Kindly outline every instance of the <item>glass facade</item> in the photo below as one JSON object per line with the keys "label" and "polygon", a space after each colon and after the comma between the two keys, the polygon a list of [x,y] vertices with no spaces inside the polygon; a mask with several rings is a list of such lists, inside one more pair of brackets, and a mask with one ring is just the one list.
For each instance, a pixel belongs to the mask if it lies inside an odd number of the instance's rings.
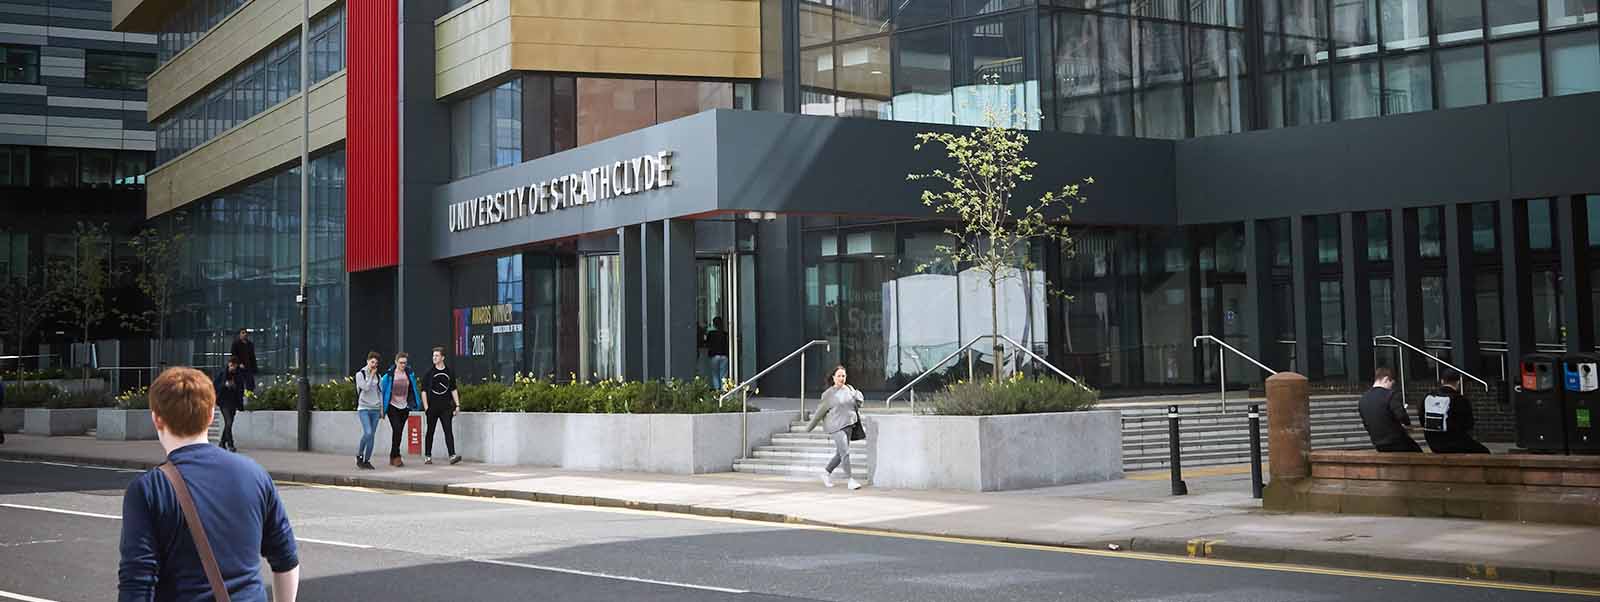
{"label": "glass facade", "polygon": [[[798,3],[800,113],[966,125],[982,124],[984,105],[993,106],[1008,125],[1080,133],[1161,138],[1183,138],[1600,91],[1600,29],[1593,0],[1294,0],[1162,2],[1071,0],[964,1],[960,0],[803,0]],[[1260,29],[1245,27],[1259,18]]]}
{"label": "glass facade", "polygon": [[148,54],[112,52],[89,50],[84,54],[85,68],[85,85],[92,88],[102,88],[132,90],[145,90],[146,80],[155,67],[155,57]]}
{"label": "glass facade", "polygon": [[[172,356],[195,366],[217,366],[225,359],[235,335],[240,328],[252,328],[261,373],[280,376],[295,367],[295,350],[299,344],[298,311],[295,301],[300,285],[300,226],[299,168],[292,166],[190,204],[157,218],[153,226],[184,234],[186,243],[181,252],[177,311],[170,319]],[[314,380],[347,376],[347,283],[344,258],[345,158],[343,150],[314,157],[311,163],[307,285],[310,312],[309,373]]]}
{"label": "glass facade", "polygon": [[0,146],[0,187],[24,188],[40,182],[47,188],[78,189],[86,188],[103,189],[138,189],[144,185],[146,172],[151,168],[152,153],[145,151],[125,151],[52,147]]}
{"label": "glass facade", "polygon": [[160,62],[164,64],[176,55],[199,41],[206,33],[248,2],[248,0],[189,0],[171,14],[157,35]]}
{"label": "glass facade", "polygon": [[[157,164],[163,164],[211,140],[300,92],[300,40],[297,32],[282,39],[213,83],[203,92],[197,93],[153,123],[157,141]],[[315,16],[312,25],[312,85],[342,70],[344,62],[343,4]]]}
{"label": "glass facade", "polygon": [[522,79],[513,79],[455,104],[451,108],[452,128],[451,161],[453,177],[460,178],[522,162]]}

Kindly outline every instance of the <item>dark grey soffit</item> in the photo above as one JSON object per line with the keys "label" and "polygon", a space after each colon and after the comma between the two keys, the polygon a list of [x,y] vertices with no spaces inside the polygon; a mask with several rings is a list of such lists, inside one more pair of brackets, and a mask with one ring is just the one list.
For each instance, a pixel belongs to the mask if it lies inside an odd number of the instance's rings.
{"label": "dark grey soffit", "polygon": [[[434,258],[449,259],[605,231],[642,222],[723,212],[768,211],[790,214],[828,214],[920,218],[934,215],[918,199],[924,183],[907,182],[906,175],[948,164],[940,150],[913,151],[916,132],[959,129],[923,124],[807,116],[759,111],[718,110],[705,112],[437,187],[432,194]],[[1082,190],[1090,201],[1074,211],[1074,222],[1112,224],[1176,224],[1174,146],[1171,141],[1030,132],[1029,155],[1039,162],[1035,181],[1018,192],[1019,203],[1043,192],[1092,175],[1097,183]],[[452,233],[448,231],[448,205],[663,150],[672,152],[675,186]],[[447,149],[439,149],[440,160],[449,161]]]}

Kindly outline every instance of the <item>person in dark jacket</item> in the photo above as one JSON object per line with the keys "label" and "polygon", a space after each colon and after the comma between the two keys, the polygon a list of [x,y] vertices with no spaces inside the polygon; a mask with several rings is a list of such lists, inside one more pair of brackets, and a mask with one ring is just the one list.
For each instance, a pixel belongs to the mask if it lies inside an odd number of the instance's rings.
{"label": "person in dark jacket", "polygon": [[1359,412],[1366,430],[1376,450],[1380,452],[1422,452],[1420,448],[1407,432],[1412,426],[1403,402],[1393,393],[1394,379],[1390,368],[1379,367],[1375,371],[1375,378],[1372,388],[1363,395],[1359,402]]}
{"label": "person in dark jacket", "polygon": [[[230,600],[237,602],[267,602],[267,593],[260,576],[261,558],[265,557],[273,574],[273,598],[279,602],[295,602],[299,585],[299,562],[295,536],[274,483],[265,470],[245,456],[226,453],[206,441],[215,405],[212,381],[204,374],[191,368],[172,368],[162,373],[149,388],[151,415],[162,447],[189,490]],[[130,483],[123,499],[118,577],[119,601],[130,602],[212,600],[211,587],[172,482],[159,470],[150,470]]]}
{"label": "person in dark jacket", "polygon": [[213,379],[217,406],[221,411],[224,421],[224,428],[218,446],[237,453],[232,430],[236,413],[244,408],[244,383],[238,360],[234,358],[230,358],[225,369],[217,374]]}
{"label": "person in dark jacket", "polygon": [[257,359],[254,345],[249,336],[249,330],[243,328],[238,331],[238,335],[232,346],[230,356],[239,361],[239,367],[246,390],[255,391],[257,368]]}
{"label": "person in dark jacket", "polygon": [[1435,453],[1464,453],[1489,454],[1489,450],[1473,438],[1471,433],[1475,423],[1471,402],[1460,393],[1462,376],[1453,370],[1442,374],[1440,388],[1426,397],[1418,411],[1425,438],[1431,451]]}

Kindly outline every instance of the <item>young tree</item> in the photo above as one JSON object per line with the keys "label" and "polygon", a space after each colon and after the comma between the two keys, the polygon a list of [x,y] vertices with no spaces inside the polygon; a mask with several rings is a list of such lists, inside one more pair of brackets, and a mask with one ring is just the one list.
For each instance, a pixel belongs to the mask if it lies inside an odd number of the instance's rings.
{"label": "young tree", "polygon": [[[43,269],[37,265],[18,274],[12,275],[5,279],[5,294],[0,294],[0,326],[15,343],[16,355],[28,355],[22,351],[24,345],[35,333],[53,309],[53,293],[47,285]],[[22,361],[19,357],[16,363],[18,371],[22,371]]]}
{"label": "young tree", "polygon": [[153,334],[157,341],[154,365],[160,365],[163,342],[167,339],[166,320],[174,310],[173,306],[179,289],[180,255],[186,236],[181,232],[169,235],[155,228],[146,228],[128,242],[139,267],[134,279],[136,285],[149,301],[149,307],[136,313],[116,310],[126,328]]}
{"label": "young tree", "polygon": [[[55,262],[50,269],[49,280],[63,317],[81,330],[83,344],[90,344],[90,329],[106,318],[109,312],[107,293],[114,283],[116,272],[110,258],[110,241],[105,224],[87,224],[80,221],[72,235],[73,256]],[[83,376],[87,380],[87,368]]]}
{"label": "young tree", "polygon": [[998,286],[1006,278],[1020,278],[1023,270],[1035,269],[1028,245],[1036,241],[1056,241],[1069,248],[1072,242],[1066,226],[1073,207],[1086,201],[1080,194],[1080,184],[1093,184],[1092,177],[1043,193],[1037,200],[1014,207],[1012,198],[1020,184],[1033,180],[1032,170],[1039,164],[1028,158],[1025,152],[1029,137],[1009,124],[1023,121],[1020,115],[1003,115],[990,104],[983,108],[985,125],[965,133],[931,132],[917,134],[914,149],[920,151],[927,145],[941,146],[954,169],[935,169],[932,173],[910,174],[909,181],[932,181],[939,189],[922,190],[921,200],[938,214],[952,216],[955,222],[944,231],[955,243],[936,247],[938,259],[918,267],[919,271],[946,261],[958,271],[965,266],[986,275],[991,294],[991,332],[994,348],[993,377],[998,383],[1003,349],[1000,340]]}

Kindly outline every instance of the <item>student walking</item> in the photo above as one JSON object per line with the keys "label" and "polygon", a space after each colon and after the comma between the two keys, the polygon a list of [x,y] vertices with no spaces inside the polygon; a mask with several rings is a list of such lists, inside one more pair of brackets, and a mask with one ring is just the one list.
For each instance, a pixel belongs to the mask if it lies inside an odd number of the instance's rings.
{"label": "student walking", "polygon": [[273,574],[273,598],[279,602],[295,602],[299,584],[299,563],[295,536],[273,481],[258,464],[244,456],[227,453],[207,442],[207,431],[212,422],[215,405],[214,381],[196,369],[179,367],[165,371],[148,387],[152,419],[168,461],[134,480],[126,489],[122,510],[118,593],[122,602],[213,600],[266,602],[267,594],[260,577],[260,561],[264,555]]}
{"label": "student walking", "polygon": [[718,316],[713,319],[712,328],[705,334],[704,343],[708,353],[711,387],[717,391],[722,391],[724,380],[729,377],[729,337],[722,317]]}
{"label": "student walking", "polygon": [[1422,452],[1420,448],[1407,432],[1412,425],[1403,403],[1393,392],[1394,380],[1390,368],[1380,367],[1375,370],[1375,378],[1372,388],[1359,399],[1358,408],[1365,428],[1376,450],[1380,452]]}
{"label": "student walking", "polygon": [[815,430],[819,423],[824,425],[825,431],[831,435],[835,448],[835,454],[822,473],[823,484],[830,488],[834,486],[831,474],[836,467],[843,465],[849,489],[854,490],[861,488],[861,484],[853,477],[849,454],[850,441],[865,439],[864,427],[860,424],[859,410],[864,396],[853,387],[847,384],[847,371],[843,365],[838,365],[832,373],[832,386],[822,394],[819,406],[806,431]]}
{"label": "student walking", "polygon": [[1454,453],[1489,454],[1489,450],[1473,438],[1471,434],[1475,421],[1471,404],[1460,391],[1462,376],[1453,370],[1444,373],[1441,377],[1439,389],[1427,396],[1419,410],[1419,416],[1429,448],[1433,453]]}
{"label": "student walking", "polygon": [[367,353],[366,365],[355,374],[355,385],[358,393],[357,406],[357,416],[363,429],[359,443],[356,464],[358,468],[370,470],[376,469],[370,462],[374,446],[375,432],[383,416],[385,403],[380,387],[381,378],[378,368],[381,357],[376,351]]}
{"label": "student walking", "polygon": [[432,350],[432,365],[424,378],[423,403],[427,425],[425,439],[426,464],[433,465],[432,452],[436,424],[443,423],[444,436],[450,464],[457,464],[463,459],[457,455],[453,430],[453,417],[459,413],[459,397],[453,373],[445,364],[444,348],[435,346]]}
{"label": "student walking", "polygon": [[241,328],[231,348],[230,357],[239,362],[239,368],[243,378],[243,384],[247,390],[254,391],[256,387],[257,361],[254,343],[249,338],[249,330]]}
{"label": "student walking", "polygon": [[244,409],[244,382],[237,358],[229,358],[225,369],[217,374],[213,380],[217,405],[221,412],[224,420],[224,427],[218,446],[230,451],[237,452],[232,429],[237,411]]}
{"label": "student walking", "polygon": [[390,465],[401,468],[404,464],[401,458],[400,445],[405,432],[411,410],[421,410],[421,389],[416,376],[409,366],[408,353],[401,352],[396,355],[393,369],[383,374],[380,381],[380,390],[392,431],[391,434]]}

